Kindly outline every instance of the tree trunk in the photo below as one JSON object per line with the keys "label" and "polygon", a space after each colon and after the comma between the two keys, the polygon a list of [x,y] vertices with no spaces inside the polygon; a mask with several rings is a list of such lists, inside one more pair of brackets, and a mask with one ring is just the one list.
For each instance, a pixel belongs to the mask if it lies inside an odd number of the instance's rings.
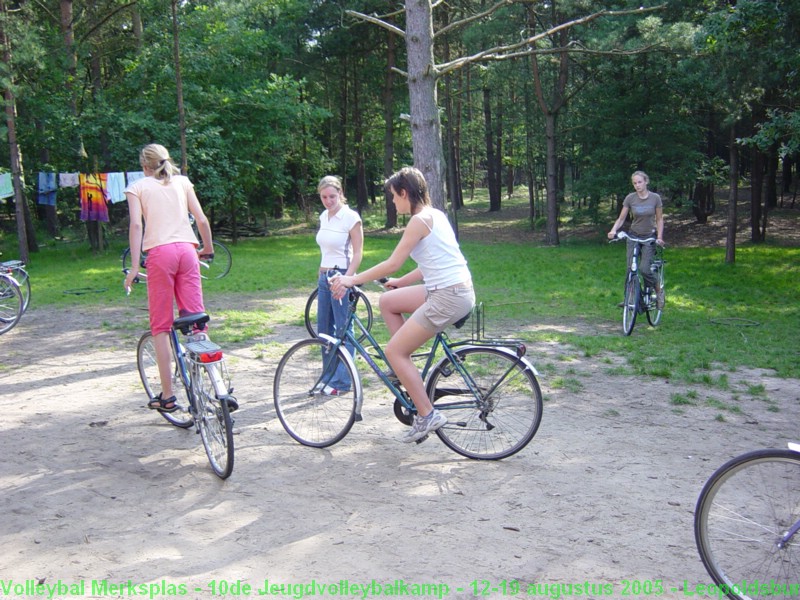
{"label": "tree trunk", "polygon": [[444,160],[440,119],[437,100],[437,77],[433,53],[432,9],[430,0],[406,0],[406,32],[409,98],[410,104],[412,145],[415,165],[423,174],[427,183],[432,204],[436,208],[444,211],[446,198]]}
{"label": "tree trunk", "polygon": [[176,83],[176,91],[179,126],[181,161],[181,173],[185,175],[188,173],[188,156],[186,134],[186,123],[180,62],[179,27],[178,28],[177,7],[178,0],[171,0],[173,32],[173,55]]}
{"label": "tree trunk", "polygon": [[31,215],[24,194],[24,179],[21,154],[17,140],[16,125],[16,100],[13,90],[14,85],[11,46],[6,35],[5,24],[8,18],[5,0],[0,0],[0,15],[2,19],[0,26],[0,46],[2,46],[3,60],[8,77],[5,81],[4,93],[7,136],[9,147],[9,155],[14,194],[18,239],[19,259],[26,263],[29,262],[29,251],[38,251]]}
{"label": "tree trunk", "polygon": [[761,235],[762,204],[764,173],[764,156],[762,152],[756,148],[752,148],[752,160],[750,212],[751,242],[758,243],[764,241]]}
{"label": "tree trunk", "polygon": [[546,147],[546,190],[547,220],[546,241],[548,245],[556,246],[560,244],[558,221],[559,215],[556,150],[556,114],[549,112],[544,115],[545,125]]}
{"label": "tree trunk", "polygon": [[726,249],[725,263],[729,264],[735,264],[735,259],[737,220],[738,188],[739,166],[738,149],[736,143],[736,122],[731,127],[729,142],[730,175],[729,184],[729,200],[727,226]]}
{"label": "tree trunk", "polygon": [[[389,31],[387,41],[387,69],[384,84],[383,102],[385,127],[384,132],[384,142],[383,175],[386,180],[394,173],[394,134],[394,76],[396,41],[396,35]],[[386,213],[385,228],[395,227],[397,223],[397,212],[390,194],[385,193]]]}
{"label": "tree trunk", "polygon": [[487,186],[489,194],[489,212],[499,210],[500,200],[497,196],[500,188],[499,183],[499,174],[496,170],[497,165],[494,141],[494,131],[492,118],[491,99],[490,91],[488,87],[483,87],[483,104],[485,133],[486,155],[487,177]]}

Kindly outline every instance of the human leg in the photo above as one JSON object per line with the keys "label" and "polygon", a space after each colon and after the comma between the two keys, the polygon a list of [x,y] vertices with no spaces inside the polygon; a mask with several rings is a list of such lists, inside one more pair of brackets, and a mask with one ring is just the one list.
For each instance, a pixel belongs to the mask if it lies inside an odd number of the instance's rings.
{"label": "human leg", "polygon": [[164,331],[153,335],[153,344],[155,348],[156,357],[161,385],[161,392],[160,397],[153,400],[150,404],[151,408],[160,408],[168,412],[172,409],[176,408],[176,401],[172,384],[172,376],[171,351],[168,332]]}
{"label": "human leg", "polygon": [[651,265],[655,250],[655,246],[652,244],[643,244],[642,247],[641,252],[639,269],[642,274],[646,284],[649,288],[658,291],[657,283],[656,279],[651,270]]}
{"label": "human leg", "polygon": [[332,310],[332,297],[326,273],[322,272],[319,276],[317,284],[318,288],[317,303],[317,330],[318,334],[325,333],[323,334],[334,335],[334,316]]}
{"label": "human leg", "polygon": [[427,329],[414,320],[408,319],[398,331],[394,333],[385,348],[386,357],[396,376],[405,388],[416,408],[419,415],[424,417],[431,413],[433,407],[428,397],[419,371],[411,358],[412,353],[414,352],[435,335],[435,331]]}
{"label": "human leg", "polygon": [[[172,326],[174,316],[173,309],[174,285],[177,269],[176,255],[168,245],[150,249],[147,258],[148,286],[147,285],[150,326],[153,339],[162,391],[160,405],[169,411],[169,399],[174,400],[174,391],[172,387],[172,376],[171,355],[168,334]],[[150,408],[158,408],[153,402]]]}
{"label": "human leg", "polygon": [[[173,254],[176,265],[176,271],[173,283],[173,293],[178,307],[179,315],[205,312],[200,271],[199,260],[194,245],[186,243],[172,244],[170,249]],[[200,331],[206,331],[205,327]]]}
{"label": "human leg", "polygon": [[387,326],[391,335],[394,335],[403,325],[405,321],[404,314],[411,314],[425,302],[427,292],[422,284],[394,289],[383,293],[380,297],[379,302],[379,306],[382,317]]}

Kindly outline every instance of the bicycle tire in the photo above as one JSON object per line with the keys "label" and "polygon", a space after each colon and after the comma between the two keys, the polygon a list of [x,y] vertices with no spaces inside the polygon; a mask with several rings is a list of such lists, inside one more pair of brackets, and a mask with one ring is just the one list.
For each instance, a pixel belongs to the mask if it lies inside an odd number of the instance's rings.
{"label": "bicycle tire", "polygon": [[[140,377],[149,402],[157,397],[162,392],[152,333],[148,332],[141,336],[137,346],[137,366]],[[188,400],[179,399],[176,392],[176,402],[179,410],[169,413],[158,411],[164,419],[174,426],[181,428],[189,428],[194,424],[194,420],[189,409],[190,404]],[[172,384],[174,391],[184,388],[174,354],[172,359],[173,367]]]}
{"label": "bicycle tire", "polygon": [[464,379],[448,359],[443,359],[430,374],[427,386],[429,396],[437,409],[448,418],[448,423],[435,432],[451,450],[469,458],[485,460],[496,460],[508,457],[522,450],[533,438],[541,422],[543,407],[542,394],[537,380],[527,361],[520,362],[512,351],[485,347],[466,347],[455,352],[460,364],[465,367],[482,393],[484,406],[478,404]]}
{"label": "bicycle tire", "polygon": [[627,280],[626,279],[625,294],[623,304],[622,323],[623,333],[627,336],[631,335],[635,324],[638,312],[640,291],[638,279],[634,273],[629,273]]}
{"label": "bicycle tire", "polygon": [[[310,294],[305,307],[304,314],[304,321],[306,329],[312,337],[317,337],[317,301],[319,288],[315,288]],[[357,295],[356,306],[356,314],[361,322],[366,327],[367,331],[371,331],[374,318],[372,306],[367,296],[362,291],[358,289],[354,291]],[[366,338],[366,334],[360,331],[357,337],[359,342],[363,342]]]}
{"label": "bicycle tire", "polygon": [[231,475],[234,465],[234,449],[233,424],[226,397],[217,398],[212,380],[211,370],[218,367],[214,364],[209,364],[202,366],[198,364],[192,368],[192,390],[195,395],[196,417],[198,421],[200,435],[210,464],[216,475],[222,479],[226,479]]}
{"label": "bicycle tire", "polygon": [[[347,351],[341,346],[337,347],[334,361],[326,366],[324,357],[329,353],[334,344],[321,338],[308,338],[297,343],[286,352],[277,366],[273,386],[274,404],[278,418],[289,435],[303,445],[320,448],[333,445],[345,437],[354,424],[356,405],[356,374],[351,369],[350,364],[342,354]],[[349,391],[336,396],[326,395],[316,388],[340,368],[347,369],[345,374],[353,383]]]}
{"label": "bicycle tire", "polygon": [[[648,305],[647,313],[647,318],[650,325],[654,327],[660,323],[664,309],[659,309],[657,305],[652,305]],[[665,289],[664,285],[665,283],[664,267],[663,260],[656,260],[654,263],[656,267],[655,272],[655,277],[658,284],[658,288],[664,293]]]}
{"label": "bicycle tire", "polygon": [[741,588],[741,582],[783,585],[794,584],[793,593],[769,592],[768,597],[799,598],[800,594],[797,577],[800,572],[800,536],[796,535],[779,548],[778,542],[792,525],[800,521],[800,453],[785,449],[765,449],[746,453],[727,462],[714,472],[702,489],[695,510],[694,531],[697,548],[704,566],[717,585],[733,600],[745,600],[756,597],[764,597],[761,589]]}
{"label": "bicycle tire", "polygon": [[222,243],[213,239],[214,255],[213,261],[202,261],[201,268],[201,274],[204,279],[220,279],[226,276],[230,271],[232,264],[232,256],[230,250]]}
{"label": "bicycle tire", "polygon": [[5,334],[18,324],[23,312],[23,298],[22,293],[16,281],[9,276],[0,275],[0,335]]}

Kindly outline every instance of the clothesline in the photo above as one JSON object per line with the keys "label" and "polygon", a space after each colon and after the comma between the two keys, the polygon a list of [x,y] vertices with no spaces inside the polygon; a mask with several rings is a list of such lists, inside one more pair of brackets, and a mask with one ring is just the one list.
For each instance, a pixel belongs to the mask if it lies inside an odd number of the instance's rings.
{"label": "clothesline", "polygon": [[[143,171],[131,171],[133,172],[85,173],[69,173],[39,172],[37,183],[37,204],[56,206],[56,195],[58,188],[71,188],[78,187],[81,206],[81,221],[99,221],[108,222],[108,205],[126,200],[124,192],[126,186],[145,176]],[[0,200],[14,195],[11,173],[0,174]]]}

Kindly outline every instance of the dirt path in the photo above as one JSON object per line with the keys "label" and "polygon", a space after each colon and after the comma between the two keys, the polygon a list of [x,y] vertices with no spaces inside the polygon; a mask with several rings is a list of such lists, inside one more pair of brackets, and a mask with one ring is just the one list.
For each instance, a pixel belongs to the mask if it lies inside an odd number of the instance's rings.
{"label": "dirt path", "polygon": [[[523,452],[502,462],[476,462],[456,456],[435,438],[412,448],[395,440],[403,431],[385,394],[366,398],[364,418],[342,442],[326,451],[303,448],[285,435],[271,405],[271,381],[282,343],[305,336],[299,328],[282,328],[269,338],[227,349],[241,410],[236,414],[236,463],[233,477],[222,483],[210,470],[197,436],[174,428],[146,408],[134,364],[135,334],[113,324],[145,318],[138,306],[81,313],[71,310],[31,310],[16,329],[0,338],[3,360],[0,381],[6,415],[0,426],[0,481],[3,504],[0,597],[31,598],[26,580],[72,586],[55,598],[133,597],[127,582],[156,586],[132,589],[155,598],[209,598],[239,581],[239,597],[255,597],[265,582],[318,587],[291,590],[298,596],[352,596],[355,585],[380,583],[383,592],[433,593],[413,585],[445,584],[448,599],[481,595],[486,586],[515,591],[512,581],[522,583],[521,597],[529,584],[596,585],[580,589],[586,597],[624,597],[626,581],[662,581],[665,598],[683,598],[708,580],[695,550],[692,529],[694,503],[706,477],[727,458],[753,448],[782,445],[796,437],[800,410],[800,383],[773,378],[769,372],[726,373],[730,386],[723,390],[613,375],[614,356],[587,360],[568,347],[541,344],[529,348],[535,364],[555,364],[540,381],[547,401],[539,434]],[[677,407],[669,401],[675,393],[687,394],[695,403]],[[742,412],[724,412],[708,403],[737,403]]]}

